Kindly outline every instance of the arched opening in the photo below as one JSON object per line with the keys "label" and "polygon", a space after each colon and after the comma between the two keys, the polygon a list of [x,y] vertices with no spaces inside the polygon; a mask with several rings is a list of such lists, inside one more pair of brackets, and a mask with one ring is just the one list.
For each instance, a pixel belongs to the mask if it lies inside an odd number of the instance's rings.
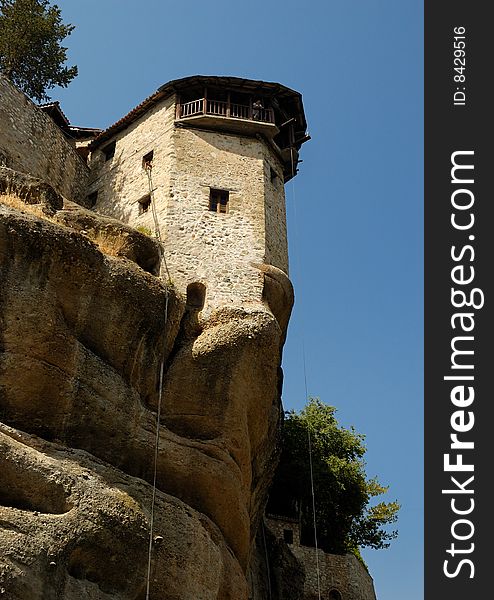
{"label": "arched opening", "polygon": [[187,285],[187,293],[186,302],[187,308],[197,310],[201,310],[204,306],[206,291],[206,286],[199,282],[195,282]]}
{"label": "arched opening", "polygon": [[328,600],[342,600],[342,596],[340,592],[338,590],[334,589],[329,592]]}

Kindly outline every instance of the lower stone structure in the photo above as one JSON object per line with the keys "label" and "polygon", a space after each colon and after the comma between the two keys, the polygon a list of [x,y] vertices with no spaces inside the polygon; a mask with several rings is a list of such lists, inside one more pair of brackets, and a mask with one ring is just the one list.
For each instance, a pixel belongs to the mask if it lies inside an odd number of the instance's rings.
{"label": "lower stone structure", "polygon": [[270,515],[266,520],[266,525],[277,539],[285,542],[293,555],[303,567],[305,574],[303,600],[319,600],[317,571],[319,566],[319,583],[323,598],[329,600],[376,600],[373,581],[363,564],[352,554],[339,555],[326,553],[314,548],[300,545],[300,534],[299,525],[296,520]]}

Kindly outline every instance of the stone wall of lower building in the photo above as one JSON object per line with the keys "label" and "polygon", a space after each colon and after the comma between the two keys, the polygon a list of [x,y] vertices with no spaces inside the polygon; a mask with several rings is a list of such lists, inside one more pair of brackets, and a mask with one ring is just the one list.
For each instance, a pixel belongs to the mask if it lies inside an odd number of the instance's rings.
{"label": "stone wall of lower building", "polygon": [[58,127],[49,116],[42,111],[28,98],[8,81],[4,76],[0,75],[0,164],[9,168],[36,176],[48,182],[63,196],[78,203],[85,203],[87,181],[89,172],[87,166],[77,152],[75,148],[64,136]]}
{"label": "stone wall of lower building", "polygon": [[266,525],[277,540],[281,543],[286,540],[286,530],[293,531],[293,542],[286,545],[302,566],[305,574],[304,591],[303,600],[318,600],[318,578],[322,596],[322,598],[348,600],[376,600],[373,582],[372,578],[362,563],[352,554],[339,555],[326,553],[311,547],[300,545],[300,531],[298,523],[292,519],[274,515],[269,515],[265,520]]}
{"label": "stone wall of lower building", "polygon": [[[373,581],[366,569],[353,554],[338,555],[325,553],[319,549],[318,553],[319,563],[319,575],[320,585],[325,597],[331,597],[330,593],[334,590],[340,594],[342,600],[376,600]],[[303,565],[305,570],[304,600],[318,600],[318,586],[316,549],[303,546],[291,546],[292,552]]]}
{"label": "stone wall of lower building", "polygon": [[270,514],[269,516],[265,517],[265,522],[270,531],[274,534],[275,538],[279,540],[283,540],[286,542],[290,538],[294,541],[289,544],[290,548],[294,545],[299,546],[300,534],[300,526],[298,520],[294,519],[289,519],[285,517],[279,517]]}

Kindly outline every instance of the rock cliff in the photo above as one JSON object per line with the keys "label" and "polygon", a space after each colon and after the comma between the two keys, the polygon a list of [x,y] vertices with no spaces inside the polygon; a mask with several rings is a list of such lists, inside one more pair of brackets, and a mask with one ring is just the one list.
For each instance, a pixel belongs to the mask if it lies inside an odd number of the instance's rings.
{"label": "rock cliff", "polygon": [[164,600],[246,600],[249,596],[246,574],[274,466],[280,413],[280,355],[293,298],[290,282],[281,272],[266,265],[257,265],[265,283],[264,301],[214,310],[206,320],[202,319],[200,297],[184,297],[158,277],[159,249],[153,240],[131,228],[70,203],[39,180],[1,168],[0,183],[0,596],[14,600],[89,599],[141,600],[145,597],[154,472],[154,456],[161,365],[164,375],[156,470],[156,497],[151,558],[150,598]]}

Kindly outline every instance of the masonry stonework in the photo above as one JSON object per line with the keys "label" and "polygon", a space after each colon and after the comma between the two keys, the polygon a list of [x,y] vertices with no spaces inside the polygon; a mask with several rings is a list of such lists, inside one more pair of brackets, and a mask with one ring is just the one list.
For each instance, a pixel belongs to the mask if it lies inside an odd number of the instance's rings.
{"label": "masonry stonework", "polygon": [[[364,567],[355,556],[348,554],[343,555],[327,554],[318,549],[319,559],[319,578],[321,588],[329,599],[332,591],[338,592],[343,600],[376,600],[372,578]],[[304,600],[318,600],[317,574],[315,548],[300,546],[293,546],[290,550],[304,566],[305,573]]]}
{"label": "masonry stonework", "polygon": [[263,146],[263,150],[265,186],[265,199],[264,203],[265,213],[266,245],[266,251],[265,262],[279,268],[288,274],[288,247],[286,223],[286,207],[283,168],[278,158],[272,150],[268,146]]}
{"label": "masonry stonework", "polygon": [[271,515],[265,520],[270,530],[274,534],[277,539],[286,541],[286,533],[287,531],[291,532],[291,536],[293,540],[289,547],[299,546],[300,534],[300,526],[298,520],[269,514]]}
{"label": "masonry stonework", "polygon": [[[339,555],[326,553],[320,550],[300,544],[300,529],[297,520],[270,515],[264,520],[267,526],[277,539],[286,543],[291,552],[303,566],[305,574],[304,591],[303,600],[319,600],[318,581],[324,598],[331,600],[338,598],[342,600],[376,600],[373,582],[372,578],[361,562],[352,554]],[[286,531],[292,531],[293,542],[287,544]],[[319,565],[319,578],[316,570]]]}
{"label": "masonry stonework", "polygon": [[[244,138],[237,135],[183,128],[176,128],[174,138],[176,158],[172,175],[165,247],[175,277],[183,286],[195,280],[207,285],[206,305],[215,306],[234,303],[260,302],[262,298],[263,276],[256,265],[266,262],[266,241],[268,234],[266,229],[264,204],[266,193],[262,142],[254,138]],[[229,192],[228,212],[224,214],[209,210],[210,189],[225,190]],[[287,264],[274,265],[287,271]],[[269,236],[275,236],[277,232],[270,231]]]}
{"label": "masonry stonework", "polygon": [[[97,193],[96,203],[94,207],[96,211],[120,220],[135,227],[140,226],[153,230],[153,219],[151,210],[141,214],[139,201],[149,194],[149,185],[147,173],[143,167],[142,158],[152,150],[154,153],[152,178],[155,197],[159,199],[156,208],[159,221],[163,222],[166,217],[173,147],[171,142],[174,124],[174,99],[170,97],[138,120],[103,144],[91,154],[90,165],[91,172],[88,190],[88,195]],[[107,159],[104,151],[115,142],[114,156]]]}
{"label": "masonry stonework", "polygon": [[84,202],[89,171],[87,166],[76,151],[75,147],[64,136],[52,119],[37,107],[21,92],[14,87],[4,76],[0,75],[0,165],[35,176],[47,181],[64,197],[79,203]]}

